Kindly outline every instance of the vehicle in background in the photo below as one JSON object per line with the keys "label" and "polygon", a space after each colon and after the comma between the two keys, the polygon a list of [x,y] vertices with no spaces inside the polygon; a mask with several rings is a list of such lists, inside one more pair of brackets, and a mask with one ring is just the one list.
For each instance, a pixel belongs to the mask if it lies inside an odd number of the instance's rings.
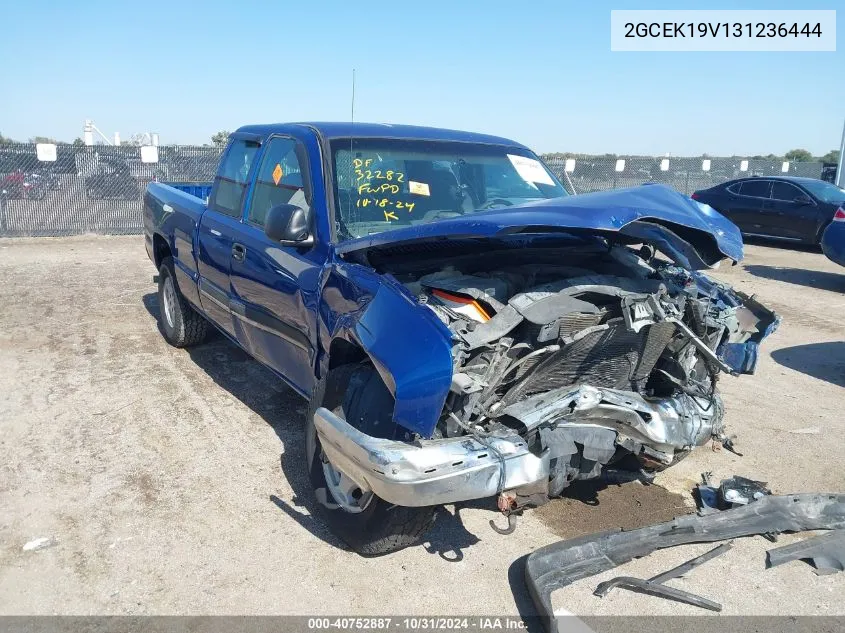
{"label": "vehicle in background", "polygon": [[710,188],[694,192],[691,197],[695,200],[710,206],[724,215],[739,227],[740,231],[745,235],[780,239],[818,245],[825,230],[832,220],[836,211],[845,201],[845,191],[830,183],[816,179],[797,177],[759,177],[753,176],[723,183]]}
{"label": "vehicle in background", "polygon": [[87,177],[84,182],[85,194],[90,199],[121,199],[134,200],[139,198],[141,194],[140,185],[133,175],[127,162],[118,158],[99,158],[99,173]]}
{"label": "vehicle in background", "polygon": [[824,231],[821,242],[821,246],[824,253],[830,260],[842,266],[845,266],[845,206],[838,208],[832,222]]}
{"label": "vehicle in background", "polygon": [[719,441],[728,446],[717,375],[754,373],[761,341],[777,327],[780,318],[754,299],[698,272],[725,259],[742,259],[740,231],[720,214],[661,184],[571,197],[531,150],[509,139],[433,128],[355,123],[246,126],[232,135],[211,185],[150,183],[144,197],[145,246],[158,271],[161,332],[177,348],[202,342],[211,323],[310,402],[305,418],[304,465],[317,505],[333,531],[361,554],[382,554],[416,542],[430,526],[437,505],[494,497],[505,514],[543,503],[577,480],[596,478],[607,468],[626,478],[647,477],[676,463],[697,446]]}
{"label": "vehicle in background", "polygon": [[836,183],[836,176],[838,167],[838,163],[823,163],[822,170],[820,178],[825,181],[834,184]]}
{"label": "vehicle in background", "polygon": [[48,169],[38,169],[30,173],[32,179],[39,181],[39,184],[42,184],[46,190],[52,191],[61,190],[62,184],[60,177],[52,169],[46,168]]}
{"label": "vehicle in background", "polygon": [[0,182],[0,194],[5,200],[16,199],[20,199],[41,200],[47,195],[47,182],[36,173],[28,173],[21,169],[18,169],[7,175]]}

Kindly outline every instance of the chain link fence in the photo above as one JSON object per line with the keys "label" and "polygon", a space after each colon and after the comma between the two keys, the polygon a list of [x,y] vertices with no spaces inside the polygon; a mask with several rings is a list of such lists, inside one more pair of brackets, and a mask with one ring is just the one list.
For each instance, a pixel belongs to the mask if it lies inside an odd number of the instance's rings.
{"label": "chain link fence", "polygon": [[38,147],[33,144],[0,145],[0,236],[60,236],[87,233],[116,234],[137,234],[142,232],[143,193],[148,183],[154,180],[169,182],[210,182],[215,174],[221,147],[163,146],[152,148],[133,146],[83,146],[55,145],[55,160],[40,160]]}
{"label": "chain link fence", "polygon": [[821,179],[825,165],[819,162],[794,162],[781,160],[732,158],[689,158],[615,157],[563,158],[555,156],[544,158],[549,167],[560,179],[570,193],[583,193],[635,186],[648,182],[664,183],[687,195],[699,189],[705,189],[732,179],[753,176],[796,176]]}
{"label": "chain link fence", "polygon": [[[222,150],[216,147],[176,146],[130,147],[56,145],[54,156],[51,147],[32,144],[0,145],[0,236],[60,236],[87,233],[116,234],[137,234],[142,232],[143,193],[149,181],[180,182],[211,182]],[[546,158],[547,163],[572,194],[634,186],[647,182],[659,182],[669,185],[686,194],[735,178],[753,175],[766,176],[785,175],[821,178],[823,169],[822,163],[791,162],[734,158],[669,158],[613,157],[569,158],[556,156]]]}

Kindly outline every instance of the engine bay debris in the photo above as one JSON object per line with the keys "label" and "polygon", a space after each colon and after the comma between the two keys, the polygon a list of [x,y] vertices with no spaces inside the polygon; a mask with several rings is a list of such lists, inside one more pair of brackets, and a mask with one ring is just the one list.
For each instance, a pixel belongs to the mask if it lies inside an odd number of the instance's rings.
{"label": "engine bay debris", "polygon": [[[408,245],[371,253],[369,263],[382,273],[389,273],[424,307],[432,311],[452,335],[452,382],[433,437],[518,435],[526,440],[532,454],[548,456],[549,483],[544,498],[555,498],[574,481],[599,478],[606,469],[653,474],[676,463],[695,448],[711,441],[730,442],[724,432],[724,407],[717,385],[720,374],[737,375],[754,372],[759,343],[779,326],[780,317],[751,297],[700,274],[664,260],[654,248],[638,248],[597,239],[568,238],[527,243],[524,249],[474,251],[475,245]],[[527,495],[517,490],[517,511]],[[532,489],[532,504],[543,501]]]}

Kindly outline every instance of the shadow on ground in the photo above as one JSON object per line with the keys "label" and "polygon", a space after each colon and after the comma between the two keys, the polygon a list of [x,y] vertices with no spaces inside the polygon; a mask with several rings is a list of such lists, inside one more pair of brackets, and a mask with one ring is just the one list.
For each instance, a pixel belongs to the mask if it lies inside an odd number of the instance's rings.
{"label": "shadow on ground", "polygon": [[[289,502],[270,494],[269,500],[302,527],[332,546],[347,549],[346,545],[331,533],[319,516],[305,466],[304,430],[306,402],[269,370],[217,332],[207,343],[187,349],[192,361],[210,376],[215,383],[246,405],[269,424],[283,444],[283,451],[280,457],[281,470],[294,492],[293,499]],[[422,541],[425,550],[451,562],[460,562],[464,557],[464,551],[481,540],[466,528],[460,515],[461,509],[473,507],[495,510],[494,500],[480,500],[438,509],[435,524]],[[147,311],[159,322],[159,306],[157,293],[150,293],[141,298]]]}
{"label": "shadow on ground", "polygon": [[[291,503],[271,494],[269,500],[298,524],[319,538],[336,547],[345,547],[343,543],[333,535],[317,516],[304,463],[304,423],[305,401],[287,386],[268,369],[255,360],[244,351],[215,331],[215,335],[206,343],[186,350],[194,363],[209,375],[217,385],[224,389],[262,418],[275,432],[282,444],[283,450],[280,459],[281,469],[294,493]],[[157,293],[149,293],[143,297],[144,306],[154,318],[159,319],[159,306]]]}
{"label": "shadow on ground", "polygon": [[808,287],[836,292],[845,292],[845,269],[840,273],[761,265],[745,265],[744,270],[757,277]]}
{"label": "shadow on ground", "polygon": [[845,342],[825,342],[820,343],[801,345],[775,350],[770,354],[773,360],[783,366],[841,387],[845,387]]}

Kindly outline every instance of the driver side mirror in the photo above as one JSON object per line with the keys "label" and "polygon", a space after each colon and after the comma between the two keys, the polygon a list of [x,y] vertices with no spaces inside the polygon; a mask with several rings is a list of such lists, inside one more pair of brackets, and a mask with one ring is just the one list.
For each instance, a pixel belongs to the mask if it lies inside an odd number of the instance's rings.
{"label": "driver side mirror", "polygon": [[800,205],[810,205],[814,204],[813,200],[809,196],[802,194],[794,198],[794,202]]}
{"label": "driver side mirror", "polygon": [[271,208],[266,217],[264,229],[266,235],[271,239],[278,242],[283,246],[306,247],[313,245],[314,240],[309,230],[308,215],[302,208],[291,204],[281,204]]}

